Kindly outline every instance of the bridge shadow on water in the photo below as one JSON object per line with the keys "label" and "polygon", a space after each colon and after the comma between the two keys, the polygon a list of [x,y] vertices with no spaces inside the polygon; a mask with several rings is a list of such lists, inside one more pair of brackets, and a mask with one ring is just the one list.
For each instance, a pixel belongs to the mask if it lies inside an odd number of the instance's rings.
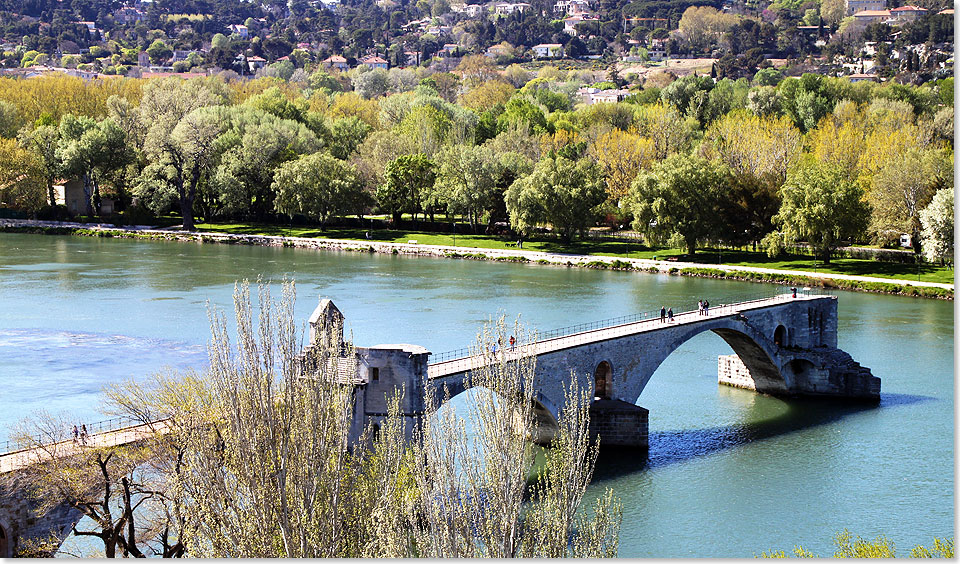
{"label": "bridge shadow on water", "polygon": [[618,447],[601,447],[593,478],[594,483],[616,478],[643,470],[658,468],[685,462],[746,444],[773,438],[835,422],[852,415],[877,409],[891,409],[907,405],[933,401],[933,397],[905,394],[881,394],[880,404],[843,403],[839,400],[803,398],[784,400],[788,407],[781,415],[761,421],[722,427],[674,431],[651,431],[649,438],[649,451]]}

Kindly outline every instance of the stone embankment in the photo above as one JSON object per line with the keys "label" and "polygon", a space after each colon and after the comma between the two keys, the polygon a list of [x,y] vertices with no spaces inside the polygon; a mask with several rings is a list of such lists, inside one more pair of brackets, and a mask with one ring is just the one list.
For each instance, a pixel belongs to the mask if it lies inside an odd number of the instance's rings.
{"label": "stone embankment", "polygon": [[730,265],[708,265],[703,263],[544,252],[519,249],[491,249],[420,244],[413,241],[406,243],[243,234],[234,234],[156,229],[145,226],[117,227],[107,224],[89,224],[27,220],[5,220],[0,220],[0,231],[14,231],[92,236],[286,247],[353,252],[364,252],[524,263],[648,272],[816,287],[948,299],[953,300],[954,284],[921,281]]}

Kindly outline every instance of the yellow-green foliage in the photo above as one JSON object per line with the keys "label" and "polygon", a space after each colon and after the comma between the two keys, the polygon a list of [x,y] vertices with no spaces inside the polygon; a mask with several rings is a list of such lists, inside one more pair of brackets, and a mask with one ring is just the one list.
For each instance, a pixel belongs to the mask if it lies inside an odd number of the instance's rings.
{"label": "yellow-green foliage", "polygon": [[[832,557],[837,558],[896,558],[895,544],[884,536],[880,535],[871,541],[858,536],[854,536],[849,530],[845,529],[834,536],[834,543],[837,547]],[[913,558],[954,558],[954,540],[934,537],[933,542],[933,548],[929,549],[921,545],[914,547],[908,555]],[[821,558],[813,553],[800,546],[796,546],[793,550],[793,557],[800,558]],[[783,550],[772,550],[760,554],[759,558],[786,558],[791,557]]]}

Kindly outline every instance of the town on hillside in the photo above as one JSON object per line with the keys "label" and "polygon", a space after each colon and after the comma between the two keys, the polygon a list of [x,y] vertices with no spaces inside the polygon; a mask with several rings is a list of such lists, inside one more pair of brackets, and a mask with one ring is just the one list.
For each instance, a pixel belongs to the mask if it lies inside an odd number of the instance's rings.
{"label": "town on hillside", "polygon": [[[650,0],[534,0],[527,2],[464,3],[457,0],[346,0],[342,1],[296,0],[285,2],[266,0],[4,0],[0,2],[0,64],[5,75],[30,76],[57,71],[86,78],[101,76],[199,76],[220,73],[245,77],[276,76],[289,80],[297,71],[320,65],[340,74],[351,69],[428,68],[440,72],[455,68],[463,56],[482,54],[501,66],[550,62],[572,68],[598,69],[619,68],[629,85],[641,86],[650,73],[665,69],[679,77],[705,68],[713,77],[752,77],[759,68],[774,66],[796,75],[807,72],[865,80],[919,84],[953,75],[953,6],[946,0],[931,0],[921,5],[894,5],[898,0],[678,0],[663,3]],[[624,96],[613,93],[594,97],[597,102]]]}

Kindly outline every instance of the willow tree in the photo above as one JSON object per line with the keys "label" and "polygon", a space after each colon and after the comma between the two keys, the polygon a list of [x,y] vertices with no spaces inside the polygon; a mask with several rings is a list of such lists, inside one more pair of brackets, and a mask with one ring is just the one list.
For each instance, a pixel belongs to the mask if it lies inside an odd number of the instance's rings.
{"label": "willow tree", "polygon": [[715,236],[722,228],[724,219],[720,213],[721,206],[728,198],[730,173],[726,166],[715,160],[711,161],[699,157],[677,154],[653,166],[650,171],[640,174],[632,184],[629,197],[629,206],[635,217],[633,227],[654,243],[662,242],[677,233],[683,240],[688,254],[693,255],[699,244]]}
{"label": "willow tree", "polygon": [[842,239],[862,236],[868,225],[870,214],[869,206],[863,201],[863,192],[855,182],[845,179],[839,166],[806,159],[788,178],[781,191],[783,203],[780,210],[773,220],[787,242],[805,241],[823,262],[829,264],[832,252],[841,244]]}

